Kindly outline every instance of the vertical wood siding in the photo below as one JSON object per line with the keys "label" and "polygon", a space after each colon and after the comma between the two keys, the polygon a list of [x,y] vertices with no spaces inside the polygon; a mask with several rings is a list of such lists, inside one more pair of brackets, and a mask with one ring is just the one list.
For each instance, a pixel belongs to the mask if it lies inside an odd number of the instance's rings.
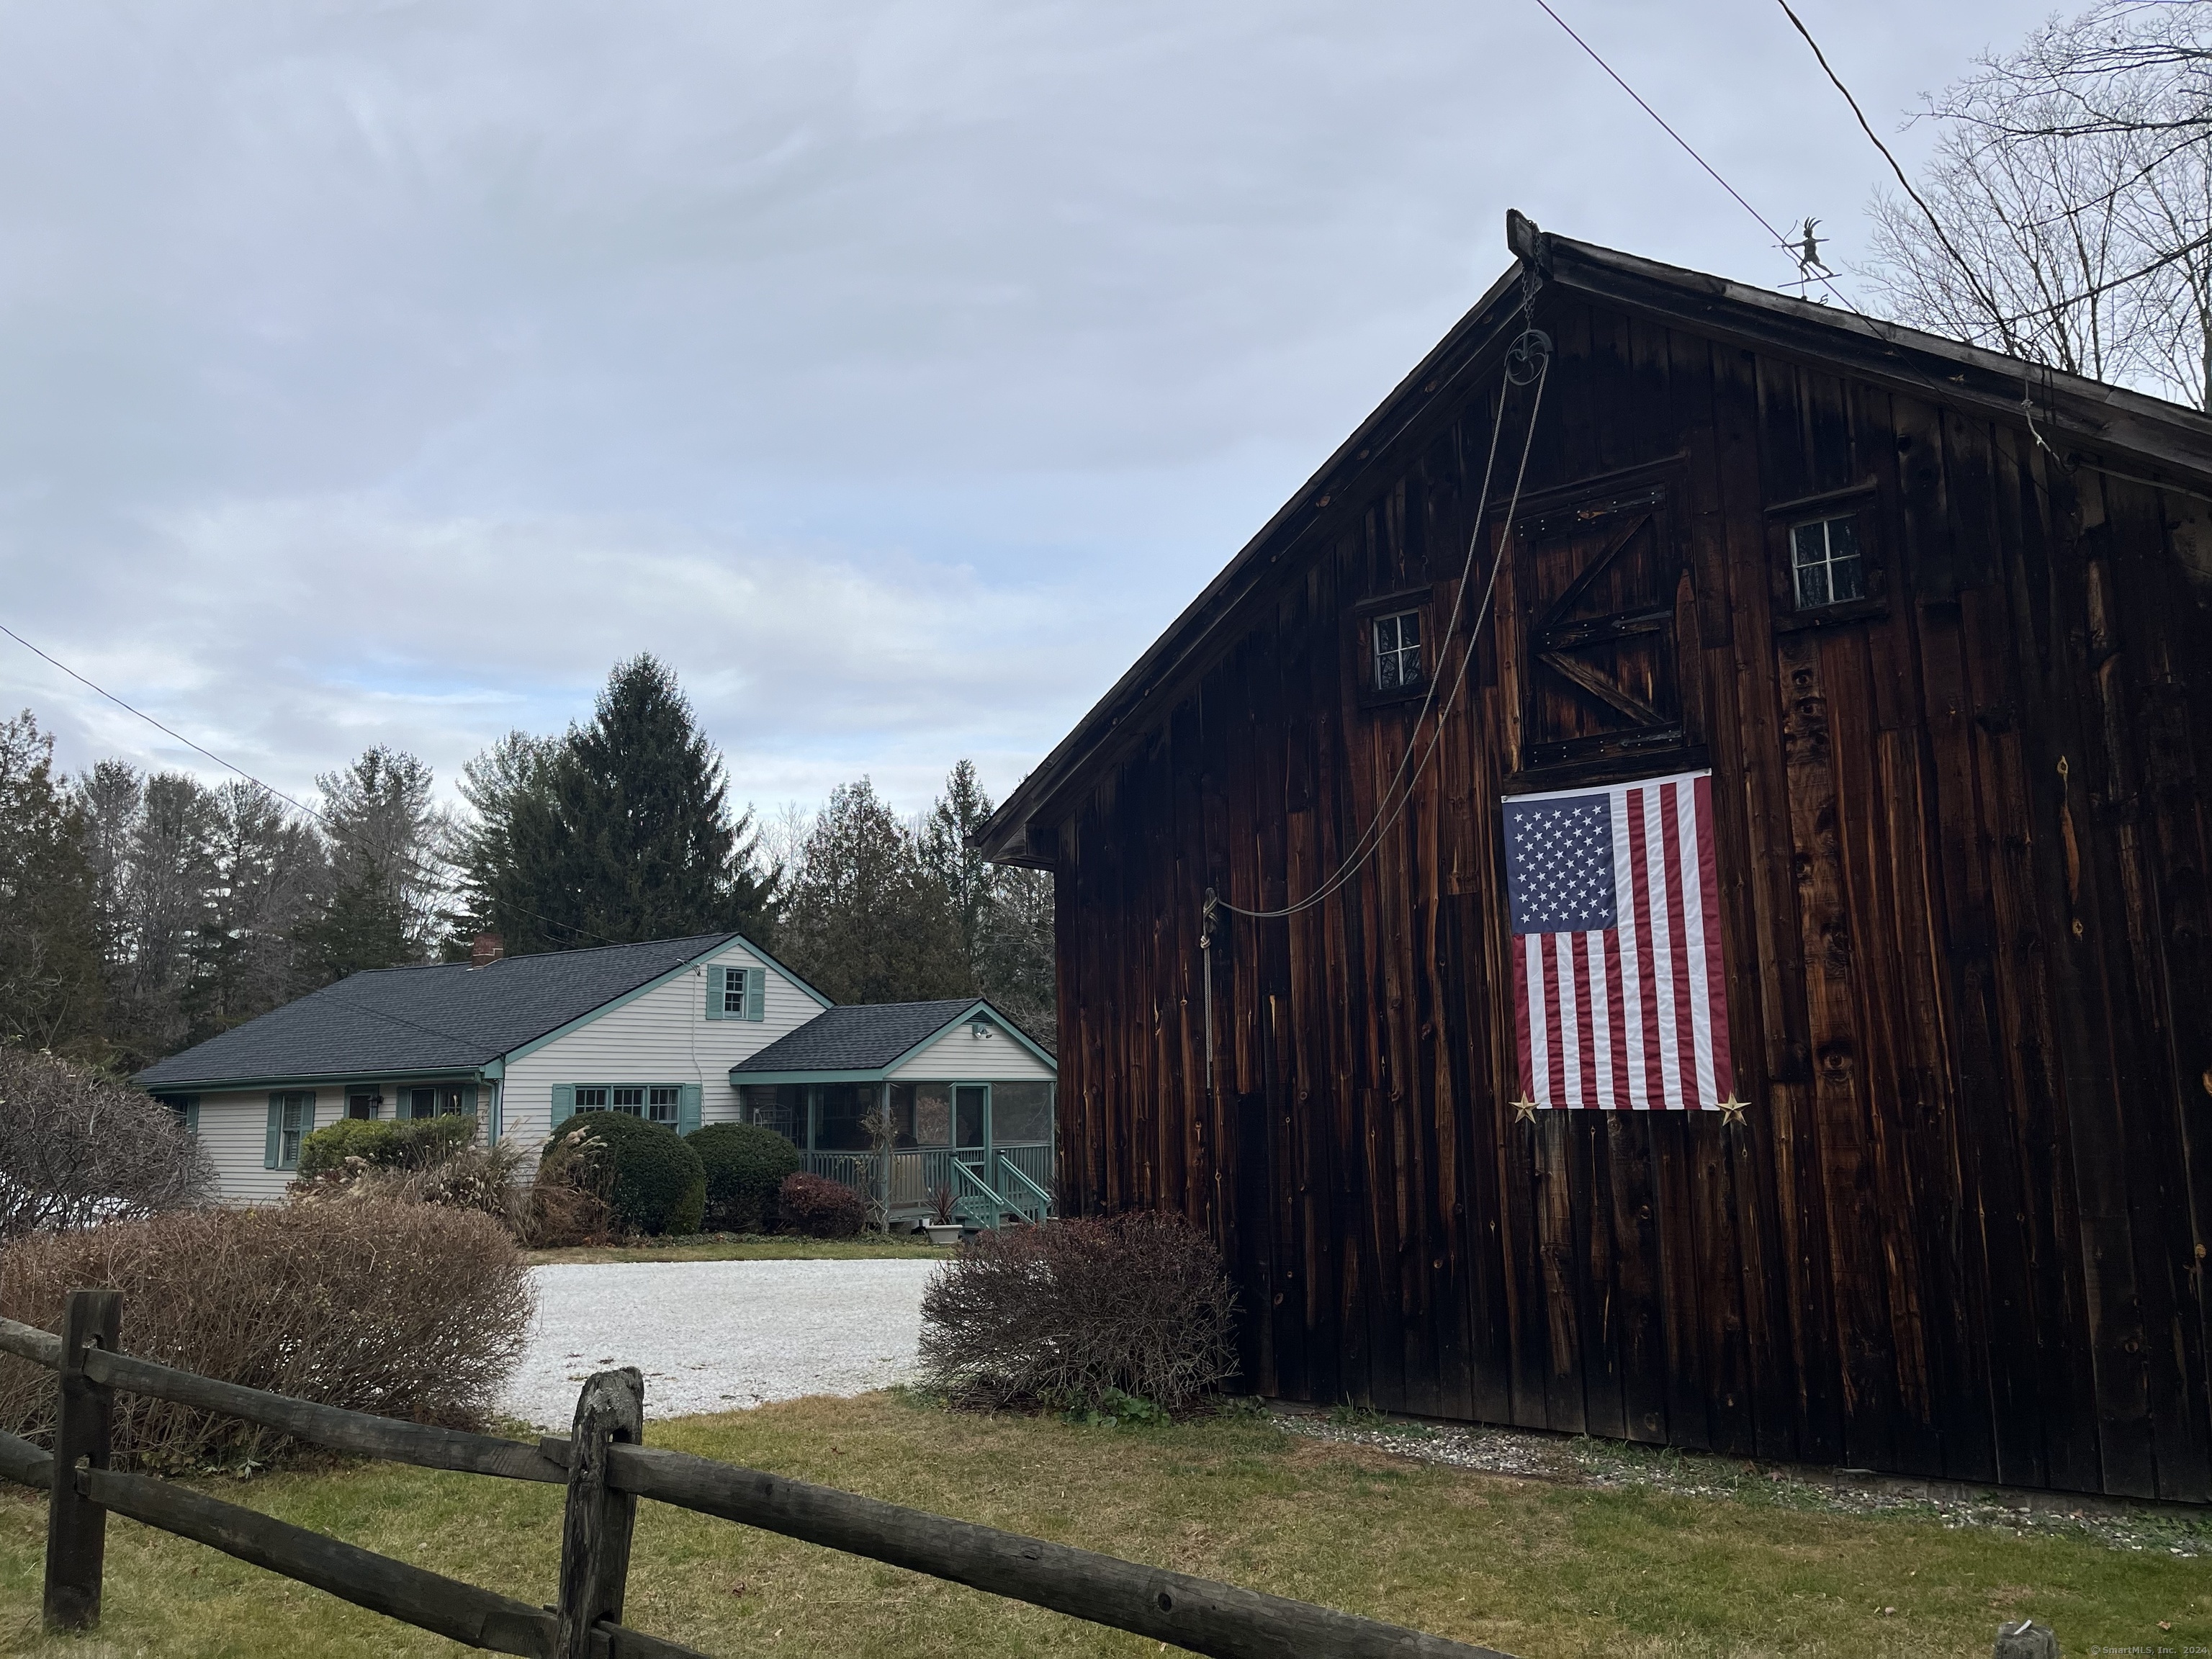
{"label": "vertical wood siding", "polygon": [[[1672,632],[1684,725],[1714,769],[1732,1035],[1747,1118],[1560,1112],[1517,1125],[1497,799],[1522,750],[1529,598],[1508,565],[1457,712],[1375,858],[1338,900],[1284,921],[1228,921],[1215,944],[1216,1086],[1206,1090],[1198,933],[1205,887],[1258,909],[1310,894],[1368,826],[1405,750],[1415,704],[1364,705],[1354,608],[1371,597],[1424,588],[1440,629],[1470,531],[1496,377],[1370,495],[1346,501],[1322,550],[1247,603],[1231,644],[1073,804],[1058,830],[1062,1194],[1073,1209],[1180,1208],[1215,1231],[1242,1285],[1246,1372],[1267,1393],[1946,1477],[2200,1501],[2212,1498],[2204,1248],[2212,1239],[2212,992],[2206,874],[2212,691],[2206,605],[2175,537],[2202,534],[2203,504],[2055,462],[2025,431],[1630,316],[1556,301],[1543,319],[1559,347],[1528,480],[1532,496],[1650,462],[1683,563]],[[1788,627],[1783,503],[1868,483],[1860,513],[1887,583],[1880,613],[1842,626]]]}

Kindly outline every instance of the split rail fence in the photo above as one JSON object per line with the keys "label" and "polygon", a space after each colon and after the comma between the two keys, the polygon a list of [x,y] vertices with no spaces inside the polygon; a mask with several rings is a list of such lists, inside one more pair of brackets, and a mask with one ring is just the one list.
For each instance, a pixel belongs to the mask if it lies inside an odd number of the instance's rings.
{"label": "split rail fence", "polygon": [[[538,1659],[707,1659],[695,1650],[621,1625],[635,1505],[641,1497],[916,1571],[1223,1659],[1504,1659],[1507,1656],[1339,1612],[641,1443],[643,1388],[635,1368],[599,1372],[582,1387],[570,1436],[525,1442],[424,1425],[246,1388],[132,1357],[118,1350],[120,1293],[89,1289],[70,1292],[60,1334],[0,1318],[0,1349],[57,1372],[58,1410],[53,1450],[0,1434],[0,1477],[50,1492],[43,1615],[52,1629],[88,1629],[100,1620],[106,1517],[109,1511],[198,1542],[389,1617],[476,1648]],[[337,1451],[422,1467],[566,1486],[556,1603],[543,1607],[468,1584],[159,1479],[111,1468],[112,1401],[118,1389],[229,1416]]]}

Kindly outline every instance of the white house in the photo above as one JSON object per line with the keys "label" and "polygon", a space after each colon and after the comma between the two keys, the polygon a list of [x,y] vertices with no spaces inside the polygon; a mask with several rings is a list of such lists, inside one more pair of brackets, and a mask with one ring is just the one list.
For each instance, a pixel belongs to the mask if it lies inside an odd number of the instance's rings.
{"label": "white house", "polygon": [[[178,1109],[210,1152],[225,1202],[272,1201],[294,1177],[304,1135],[340,1119],[474,1113],[487,1140],[517,1139],[534,1150],[570,1112],[597,1108],[630,1112],[685,1133],[713,1121],[762,1121],[791,1137],[816,1171],[861,1186],[884,1177],[854,1163],[860,1115],[882,1103],[901,1116],[897,1210],[918,1210],[938,1185],[1010,1194],[1009,1206],[1029,1211],[1051,1180],[1054,1060],[1000,1012],[981,1000],[840,1008],[760,947],[734,933],[672,940],[358,973],[145,1069],[135,1081]],[[764,1056],[774,1068],[737,1074]]]}

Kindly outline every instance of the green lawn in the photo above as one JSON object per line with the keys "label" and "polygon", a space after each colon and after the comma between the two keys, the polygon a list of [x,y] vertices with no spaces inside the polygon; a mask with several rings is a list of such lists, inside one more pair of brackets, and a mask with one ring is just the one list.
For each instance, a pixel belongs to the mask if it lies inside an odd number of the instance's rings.
{"label": "green lawn", "polygon": [[669,1239],[645,1239],[617,1245],[573,1247],[524,1252],[530,1265],[741,1260],[939,1258],[952,1255],[951,1247],[934,1248],[922,1237],[897,1232],[888,1237],[866,1232],[852,1239],[824,1240],[787,1235],[700,1235]]}
{"label": "green lawn", "polygon": [[[897,1395],[809,1401],[649,1427],[649,1441],[1376,1615],[1527,1656],[1987,1655],[1999,1620],[2029,1613],[2057,1626],[2069,1656],[2102,1646],[2183,1654],[2212,1646],[2212,1574],[2204,1560],[2115,1550],[2084,1538],[2015,1536],[1900,1518],[1812,1514],[1770,1504],[1530,1482],[1408,1462],[1370,1448],[1317,1443],[1249,1419],[1147,1429],[1077,1427],[1056,1421],[955,1415]],[[638,1522],[627,1622],[716,1653],[854,1659],[1158,1654],[1159,1645],[851,1558],[647,1504]],[[17,1488],[0,1498],[0,1642],[31,1655],[214,1656],[233,1659],[441,1653],[459,1650],[190,1544],[111,1521],[105,1626],[96,1638],[49,1641],[34,1630],[45,1506]],[[561,1492],[550,1487],[375,1466],[210,1483],[221,1495],[534,1602],[552,1597]]]}

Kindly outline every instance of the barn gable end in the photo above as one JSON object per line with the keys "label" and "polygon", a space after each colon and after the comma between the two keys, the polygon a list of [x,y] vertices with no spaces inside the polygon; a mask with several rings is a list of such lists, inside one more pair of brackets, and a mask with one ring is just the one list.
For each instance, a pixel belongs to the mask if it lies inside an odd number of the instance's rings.
{"label": "barn gable end", "polygon": [[[1058,872],[1062,1200],[1081,1211],[1171,1206],[1214,1230],[1242,1285],[1247,1376],[1267,1394],[1958,1479],[2200,1501],[2212,1499],[2204,1246],[2212,1241],[2212,993],[2205,882],[2212,684],[2201,528],[2212,507],[2212,422],[2171,406],[1807,306],[1541,234],[1517,223],[1516,265],[994,817],[983,845]],[[1517,1121],[1498,804],[1501,793],[1706,765],[1713,769],[1731,1032],[1745,1115],[1543,1111]],[[1338,898],[1283,921],[1223,917],[1201,951],[1205,892],[1265,910],[1313,893],[1375,822],[1410,742],[1419,761],[1436,722],[1375,678],[1376,619],[1411,615],[1449,687],[1480,592],[1437,659],[1471,536],[1487,577],[1531,393],[1505,396],[1498,479],[1479,535],[1476,501],[1511,342],[1530,321],[1554,343],[1522,493],[1490,618],[1405,806]],[[1799,611],[1793,532],[1832,520],[1856,526],[1855,595]]]}

